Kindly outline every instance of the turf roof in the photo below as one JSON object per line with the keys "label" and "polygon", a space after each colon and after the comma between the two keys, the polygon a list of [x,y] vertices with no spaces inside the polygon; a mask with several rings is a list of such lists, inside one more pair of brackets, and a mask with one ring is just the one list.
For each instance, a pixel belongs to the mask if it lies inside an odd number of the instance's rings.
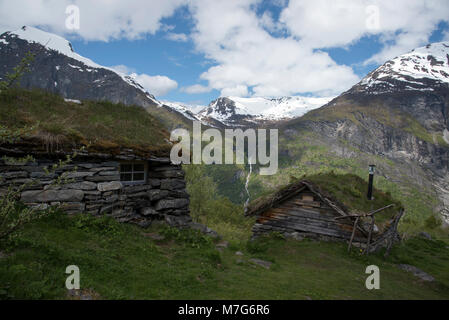
{"label": "turf roof", "polygon": [[21,146],[37,147],[41,145],[43,149],[48,149],[49,145],[53,148],[66,149],[70,150],[74,147],[85,146],[89,152],[102,152],[114,154],[119,153],[124,149],[131,149],[141,156],[168,156],[170,148],[169,134],[162,124],[142,107],[104,102],[84,101],[80,104],[66,101],[60,96],[39,90],[12,89],[0,94],[0,125],[9,130],[16,130],[26,128],[33,128],[21,136]]}

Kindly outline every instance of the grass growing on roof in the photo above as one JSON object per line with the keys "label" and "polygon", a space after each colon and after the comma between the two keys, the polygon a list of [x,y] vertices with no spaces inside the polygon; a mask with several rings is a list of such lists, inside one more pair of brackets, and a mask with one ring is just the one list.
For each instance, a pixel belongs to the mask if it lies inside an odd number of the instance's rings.
{"label": "grass growing on roof", "polygon": [[262,197],[253,201],[250,206],[250,211],[256,211],[260,208],[265,207],[266,202],[271,200],[274,194],[281,193],[287,188],[303,180],[310,182],[317,188],[319,192],[337,202],[347,213],[352,214],[368,213],[375,210],[394,204],[395,206],[381,212],[376,215],[376,224],[382,230],[385,223],[390,221],[398,212],[402,208],[402,204],[398,201],[392,198],[390,194],[381,191],[375,188],[373,192],[374,200],[371,201],[367,199],[367,182],[358,176],[351,174],[336,174],[332,172],[307,176],[300,179],[293,178],[290,185],[279,188],[276,192]]}
{"label": "grass growing on roof", "polygon": [[331,172],[325,174],[321,174],[305,177],[305,179],[313,183],[330,195],[335,199],[346,207],[352,213],[365,213],[385,207],[394,203],[395,206],[376,215],[376,221],[382,222],[392,218],[402,207],[402,204],[398,201],[392,198],[391,195],[375,188],[373,190],[373,200],[368,200],[367,196],[368,182],[358,176],[351,174],[346,174],[342,175]]}
{"label": "grass growing on roof", "polygon": [[11,129],[17,129],[26,126],[36,126],[34,136],[46,141],[50,140],[60,144],[76,144],[90,145],[92,149],[109,150],[121,147],[134,148],[151,152],[166,151],[170,149],[166,141],[169,133],[163,128],[162,124],[144,109],[136,106],[128,106],[106,102],[85,101],[81,104],[65,102],[63,98],[57,95],[38,90],[12,89],[0,95],[0,124]]}

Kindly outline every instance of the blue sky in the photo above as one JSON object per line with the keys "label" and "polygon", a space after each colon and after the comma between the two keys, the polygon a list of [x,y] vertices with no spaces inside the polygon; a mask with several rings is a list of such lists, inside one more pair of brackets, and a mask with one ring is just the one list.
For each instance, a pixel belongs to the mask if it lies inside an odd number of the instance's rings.
{"label": "blue sky", "polygon": [[[387,60],[427,43],[449,40],[449,0],[271,0],[233,0],[221,1],[199,0],[131,0],[127,1],[111,0],[107,2],[82,0],[50,0],[44,1],[22,0],[0,0],[0,30],[16,29],[23,25],[36,26],[68,38],[77,52],[104,66],[114,67],[131,74],[159,99],[204,105],[221,96],[277,96],[294,95],[333,96],[347,90],[369,72]],[[68,6],[78,7],[81,28],[67,31]],[[27,6],[33,10],[22,10]]]}
{"label": "blue sky", "polygon": [[[221,94],[217,89],[207,93],[191,95],[180,91],[182,87],[186,87],[200,83],[207,86],[205,81],[200,81],[200,76],[213,62],[207,60],[202,52],[197,52],[192,41],[182,42],[167,39],[167,32],[161,30],[153,35],[146,35],[143,39],[135,40],[120,39],[107,42],[99,41],[87,41],[80,39],[71,40],[72,44],[77,52],[104,66],[110,66],[125,65],[135,72],[153,75],[163,75],[178,82],[178,88],[159,98],[163,100],[185,102],[183,103],[205,105],[217,98]],[[170,32],[177,33],[190,34],[193,27],[190,17],[186,17],[185,7],[175,12],[172,18],[161,19],[164,25],[176,27]]]}

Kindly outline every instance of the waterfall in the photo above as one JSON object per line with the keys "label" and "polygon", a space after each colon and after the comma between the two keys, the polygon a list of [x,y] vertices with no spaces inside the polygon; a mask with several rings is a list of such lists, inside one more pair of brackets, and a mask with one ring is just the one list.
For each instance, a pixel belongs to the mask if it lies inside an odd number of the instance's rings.
{"label": "waterfall", "polygon": [[253,161],[249,160],[250,170],[248,175],[246,179],[245,187],[246,193],[247,191],[248,198],[245,203],[244,209],[246,213],[250,200],[250,193],[248,189],[249,184],[251,175],[252,173],[252,162]]}

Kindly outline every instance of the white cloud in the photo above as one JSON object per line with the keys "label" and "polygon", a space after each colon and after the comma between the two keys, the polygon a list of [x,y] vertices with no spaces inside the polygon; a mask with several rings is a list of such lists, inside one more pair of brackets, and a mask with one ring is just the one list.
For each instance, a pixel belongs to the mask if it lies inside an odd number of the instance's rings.
{"label": "white cloud", "polygon": [[0,29],[9,28],[17,29],[23,25],[44,26],[52,32],[63,34],[73,33],[65,28],[66,15],[65,10],[68,5],[73,4],[78,6],[80,10],[80,28],[76,33],[85,40],[97,40],[106,41],[119,38],[136,39],[146,34],[154,34],[162,27],[160,19],[171,16],[178,7],[185,4],[186,0],[172,0],[168,1],[152,0],[130,0],[126,1],[118,0],[18,0],[13,1],[7,0],[0,0]]}
{"label": "white cloud", "polygon": [[196,26],[192,38],[198,50],[204,53],[208,59],[214,61],[215,65],[202,74],[201,78],[209,82],[209,86],[222,92],[222,95],[247,95],[250,87],[251,94],[265,96],[290,95],[300,93],[311,92],[320,95],[326,92],[339,93],[357,82],[358,78],[349,67],[337,65],[327,54],[303,45],[301,41],[291,37],[279,38],[273,37],[265,30],[258,17],[252,8],[258,2],[249,0],[242,1],[232,0],[219,2],[203,1],[195,1],[191,7]]}
{"label": "white cloud", "polygon": [[[315,48],[324,48],[346,46],[356,42],[363,36],[376,35],[384,42],[384,49],[370,58],[367,62],[380,64],[396,56],[407,52],[416,47],[427,44],[432,33],[441,21],[449,22],[449,0],[397,0],[393,1],[377,0],[361,0],[357,1],[349,0],[316,0],[312,1],[298,0],[291,0],[287,8],[283,9],[280,20],[285,25],[291,34],[301,40],[305,45]],[[378,28],[373,28],[373,20],[378,22]]]}
{"label": "white cloud", "polygon": [[159,96],[163,96],[169,93],[170,91],[175,90],[178,86],[177,82],[165,76],[161,76],[159,75],[155,76],[151,76],[144,74],[136,74],[134,73],[130,75],[132,77],[139,83],[149,92],[157,97]]}
{"label": "white cloud", "polygon": [[[321,48],[346,47],[359,41],[362,37],[376,35],[384,45],[383,49],[366,62],[380,64],[396,56],[428,42],[431,35],[441,21],[449,21],[449,0],[397,0],[393,1],[377,0],[302,0],[278,1],[277,5],[284,6],[279,21],[275,21],[272,14],[266,10],[257,16],[255,8],[261,8],[259,0],[230,0],[221,2],[197,0],[189,4],[195,21],[195,29],[192,37],[198,51],[202,52],[215,64],[200,76],[208,82],[210,87],[221,91],[222,95],[239,93],[243,95],[274,96],[310,93],[321,96],[337,94],[349,88],[359,80],[350,67],[338,64]],[[284,36],[276,37],[267,32],[284,31]]]}
{"label": "white cloud", "polygon": [[181,91],[190,94],[196,94],[207,93],[213,90],[212,89],[212,88],[198,84],[182,88]]}
{"label": "white cloud", "polygon": [[189,39],[187,35],[183,33],[175,33],[169,32],[166,37],[169,41],[170,40],[178,42],[187,42]]}
{"label": "white cloud", "polygon": [[247,97],[248,95],[248,90],[247,86],[241,85],[237,85],[236,87],[232,88],[224,88],[221,92],[221,96],[224,97],[230,96],[243,97]]}
{"label": "white cloud", "polygon": [[141,85],[150,93],[156,96],[156,97],[165,95],[171,91],[177,89],[178,83],[168,77],[159,75],[152,76],[145,74],[137,74],[133,68],[130,68],[124,65],[118,65],[116,66],[112,66],[111,68],[120,73],[124,75],[128,75],[130,76]]}
{"label": "white cloud", "polygon": [[137,71],[133,68],[129,68],[128,66],[124,65],[115,65],[117,66],[112,66],[109,68],[113,69],[118,72],[123,74],[128,75],[132,73],[134,73]]}

